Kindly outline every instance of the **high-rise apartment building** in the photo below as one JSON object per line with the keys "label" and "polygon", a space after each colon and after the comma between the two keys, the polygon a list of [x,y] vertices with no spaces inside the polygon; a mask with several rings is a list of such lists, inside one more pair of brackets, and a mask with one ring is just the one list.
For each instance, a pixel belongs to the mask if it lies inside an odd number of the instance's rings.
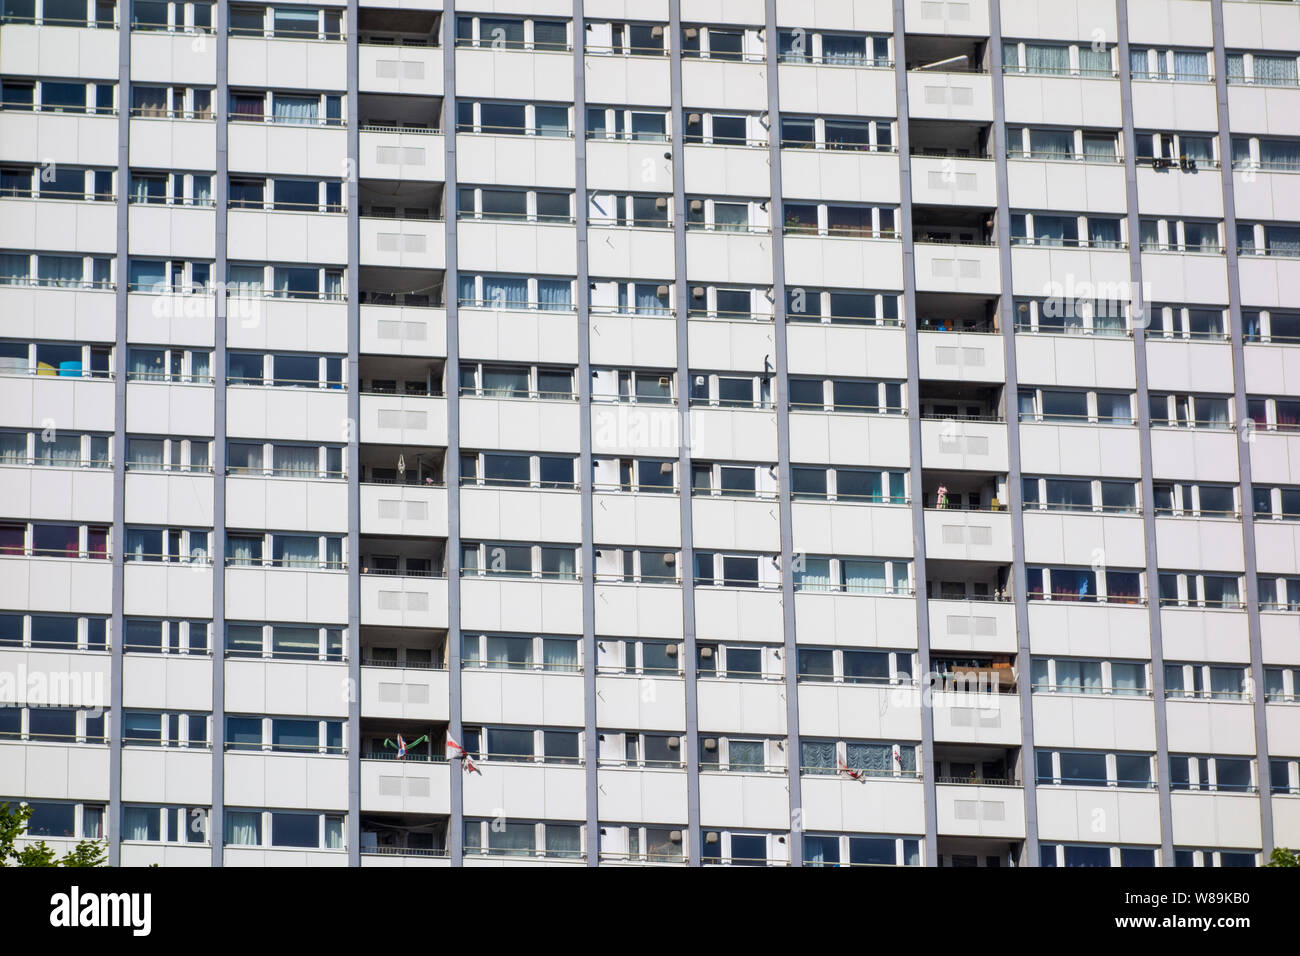
{"label": "high-rise apartment building", "polygon": [[1300,2],[1260,0],[364,0],[280,3],[193,0],[2,0],[0,75],[0,799],[32,805],[29,834],[57,846],[103,837],[120,865],[770,864],[957,866],[1256,866],[1300,832]]}

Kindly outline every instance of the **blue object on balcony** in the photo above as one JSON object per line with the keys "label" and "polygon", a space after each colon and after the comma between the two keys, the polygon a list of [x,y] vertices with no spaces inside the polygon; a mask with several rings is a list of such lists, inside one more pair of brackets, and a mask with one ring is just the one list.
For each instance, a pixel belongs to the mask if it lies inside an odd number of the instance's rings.
{"label": "blue object on balcony", "polygon": [[59,363],[59,375],[63,377],[82,377],[82,363],[79,361],[64,361]]}

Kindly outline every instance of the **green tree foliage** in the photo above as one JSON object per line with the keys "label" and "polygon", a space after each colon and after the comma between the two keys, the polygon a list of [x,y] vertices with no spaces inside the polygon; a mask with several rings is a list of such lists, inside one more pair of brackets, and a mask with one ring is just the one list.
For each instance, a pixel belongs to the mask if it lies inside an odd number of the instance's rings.
{"label": "green tree foliage", "polygon": [[1274,867],[1300,867],[1300,852],[1294,849],[1290,849],[1282,847],[1276,847],[1272,852],[1269,863],[1265,866]]}

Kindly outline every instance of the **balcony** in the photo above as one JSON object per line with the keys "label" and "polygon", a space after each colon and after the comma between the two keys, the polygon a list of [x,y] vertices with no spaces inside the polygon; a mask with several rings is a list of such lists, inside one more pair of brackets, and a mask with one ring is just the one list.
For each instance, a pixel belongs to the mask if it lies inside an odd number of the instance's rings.
{"label": "balcony", "polygon": [[33,611],[74,612],[102,614],[112,605],[112,561],[100,559],[4,556],[0,561],[0,606],[8,608],[24,608]]}
{"label": "balcony", "polygon": [[113,432],[114,396],[114,382],[106,377],[88,378],[78,369],[73,375],[59,374],[42,369],[38,374],[11,374],[0,377],[0,421],[7,425],[29,428],[46,421],[56,422],[61,430],[107,432]]}
{"label": "balcony", "polygon": [[[299,809],[309,807],[314,809],[344,811],[348,810],[348,792],[347,777],[349,761],[342,755],[298,755],[294,754],[229,751],[224,756],[225,802],[230,806]],[[345,864],[347,855],[338,854]]]}
{"label": "balcony", "polygon": [[[271,211],[248,208],[232,208],[228,215],[229,248],[236,250],[239,257],[255,261],[272,261],[288,256],[290,261],[329,264],[341,266],[347,263],[347,218],[337,213],[323,213],[276,209]],[[365,235],[363,220],[363,240]]]}
{"label": "balcony", "polygon": [[365,354],[396,355],[418,358],[444,358],[446,353],[446,312],[444,308],[370,305],[364,303],[360,308],[360,351]]}
{"label": "balcony", "polygon": [[1025,835],[1025,795],[1021,786],[997,786],[941,783],[936,786],[936,803],[938,810],[938,832],[946,836],[978,837],[1023,840]]}
{"label": "balcony", "polygon": [[999,473],[1005,473],[1008,468],[1006,424],[1000,421],[966,420],[954,415],[950,418],[939,417],[922,421],[922,459],[926,468],[950,469]]}
{"label": "balcony", "polygon": [[[269,529],[323,533],[347,533],[348,487],[341,474],[328,474],[328,480],[323,480],[314,472],[302,477],[229,474],[225,484],[227,526],[251,529]],[[145,476],[132,475],[132,479]]]}
{"label": "balcony", "polygon": [[115,248],[116,204],[107,197],[94,201],[83,201],[84,193],[69,199],[41,199],[5,198],[3,204],[4,216],[0,218],[0,244],[9,249],[51,249],[102,252]]}
{"label": "balcony", "polygon": [[647,637],[674,638],[681,639],[683,634],[682,590],[678,585],[624,584],[603,584],[598,582],[595,587],[595,627],[597,633],[614,634],[627,632]]}
{"label": "balcony", "polygon": [[[1023,420],[1020,425],[1022,471],[1028,474],[1098,474],[1137,477],[1140,471],[1139,430],[1134,426],[1091,423],[1085,420],[1064,423]],[[1163,473],[1157,463],[1155,473]]]}
{"label": "balcony", "polygon": [[489,761],[474,761],[482,766],[483,772],[465,774],[463,779],[464,801],[464,814],[468,817],[494,818],[502,815],[518,819],[584,820],[586,816],[586,771],[584,767]]}
{"label": "balcony", "polygon": [[447,417],[446,398],[422,395],[403,395],[387,393],[361,395],[361,434],[365,442],[391,444],[401,446],[447,446]]}
{"label": "balcony", "polygon": [[[230,436],[274,440],[336,442],[342,437],[341,424],[347,420],[347,394],[340,388],[311,388],[239,386],[227,389],[227,431]],[[363,424],[365,404],[363,395]]]}
{"label": "balcony", "polygon": [[[1158,791],[1121,788],[1088,788],[1057,786],[1043,786],[1035,789],[1040,839],[1053,842],[1098,841],[1123,844],[1159,845],[1161,841],[1159,796]],[[1184,842],[1179,835],[1174,842]]]}
{"label": "balcony", "polygon": [[461,580],[464,626],[488,631],[527,632],[569,634],[582,633],[582,588],[576,577],[568,580],[527,579],[488,574],[481,576],[466,575]]}
{"label": "balcony", "polygon": [[578,352],[578,319],[575,313],[521,308],[494,309],[483,307],[464,306],[459,310],[460,332],[459,346],[461,355],[487,361],[491,360],[576,365]]}
{"label": "balcony", "polygon": [[2,285],[0,289],[0,309],[6,317],[6,334],[21,339],[62,340],[84,342],[109,342],[115,340],[115,296],[112,289],[66,289],[28,285]]}
{"label": "balcony", "polygon": [[385,44],[362,42],[359,46],[359,86],[361,92],[441,97],[443,93],[443,52],[439,47],[431,45],[422,46]]}
{"label": "balcony", "polygon": [[425,761],[382,759],[374,759],[374,755],[363,754],[361,761],[361,809],[366,812],[420,813],[446,815],[450,813],[451,789],[451,768],[446,761]]}
{"label": "balcony", "polygon": [[624,727],[651,730],[679,731],[685,724],[685,681],[677,674],[650,674],[639,676],[633,673],[605,673],[601,670],[597,677],[597,725],[603,727]]}
{"label": "balcony", "polygon": [[399,536],[407,535],[441,538],[447,536],[448,497],[446,488],[434,486],[385,482],[381,484],[362,483],[360,490],[360,529],[363,534]]}
{"label": "balcony", "polygon": [[[116,164],[117,116],[106,110],[94,114],[41,110],[31,111],[2,110],[0,116],[0,160],[31,163],[31,144],[39,143],[43,162],[105,167],[112,167]],[[210,155],[204,162],[210,164]]]}
{"label": "balcony", "polygon": [[911,162],[913,203],[991,208],[997,206],[996,164],[987,158],[967,158],[942,156],[914,155]]}
{"label": "balcony", "polygon": [[995,295],[1000,287],[1000,253],[996,245],[964,244],[934,240],[919,240],[915,246],[917,287],[918,292],[938,292],[983,295]]}
{"label": "balcony", "polygon": [[1003,342],[997,335],[950,331],[923,331],[918,334],[920,373],[921,379],[932,379],[994,383],[1006,382]]}
{"label": "balcony", "polygon": [[348,620],[346,576],[342,570],[307,570],[285,567],[261,567],[231,566],[226,568],[226,613],[229,618],[253,621],[314,621],[343,624]]}
{"label": "balcony", "polygon": [[[933,694],[934,730],[936,742],[986,745],[1019,746],[1022,738],[1020,699],[1014,691],[1014,675],[1009,689],[1004,682],[999,684],[1000,693],[978,693],[962,691],[937,691]],[[973,669],[960,672],[958,677],[978,672]]]}
{"label": "balcony", "polygon": [[367,575],[361,577],[362,603],[361,621],[365,625],[446,629],[448,624],[447,585],[445,578],[421,577],[404,577],[392,575]]}
{"label": "balcony", "polygon": [[[231,164],[231,172],[248,172],[287,176],[309,176],[327,179],[338,177],[347,160],[347,131],[340,125],[335,126],[249,121],[228,123],[229,155],[237,160]],[[212,163],[210,155],[198,169]]]}
{"label": "balcony", "polygon": [[809,737],[893,740],[919,740],[921,736],[921,689],[914,684],[858,683],[838,683],[814,681],[801,681],[798,690],[800,733]]}
{"label": "balcony", "polygon": [[228,69],[231,86],[275,89],[345,90],[347,45],[337,37],[332,38],[333,42],[323,42],[315,36],[300,39],[291,37],[234,35],[228,39]]}
{"label": "balcony", "polygon": [[212,750],[203,748],[124,747],[121,754],[122,764],[122,800],[129,802],[177,804],[182,806],[207,807],[212,805]]}
{"label": "balcony", "polygon": [[866,777],[861,780],[850,779],[843,775],[805,775],[801,781],[803,820],[805,828],[812,831],[921,834],[925,831],[923,783],[919,777]]}
{"label": "balcony", "polygon": [[927,555],[941,560],[974,561],[990,561],[1004,564],[1011,562],[1012,554],[1010,514],[1004,511],[962,511],[947,508],[925,511],[925,538]]}
{"label": "balcony", "polygon": [[433,220],[361,217],[360,222],[360,261],[364,267],[376,267],[442,270],[446,268],[445,240],[445,222]]}
{"label": "balcony", "polygon": [[964,72],[946,73],[935,70],[909,69],[908,83],[909,117],[923,120],[954,120],[988,122],[992,120],[993,114],[991,77],[985,73]]}
{"label": "balcony", "polygon": [[752,773],[734,772],[702,772],[699,781],[700,821],[701,827],[723,827],[786,830],[790,825],[789,787],[785,772]]}
{"label": "balcony", "polygon": [[1017,647],[1015,603],[984,600],[952,600],[932,598],[928,600],[931,650],[1014,653]]}
{"label": "balcony", "polygon": [[782,735],[786,733],[786,710],[787,690],[784,679],[757,680],[701,679],[698,683],[698,704],[699,724],[720,733]]}
{"label": "balcony", "polygon": [[634,821],[638,820],[676,822],[685,830],[687,818],[687,775],[680,769],[643,769],[627,767],[602,767],[597,771],[598,811],[600,819]]}
{"label": "balcony", "polygon": [[[132,167],[148,168],[153,165],[177,169],[208,169],[213,168],[216,144],[216,124],[211,118],[157,117],[132,116],[129,122],[129,156]],[[117,137],[106,129],[107,137],[99,140],[112,151]],[[187,54],[186,58],[173,65],[173,70],[194,54]],[[97,162],[112,166],[112,161],[106,158]],[[215,42],[210,46],[215,51]],[[167,81],[172,81],[170,72]],[[4,121],[0,117],[0,128]]]}
{"label": "balcony", "polygon": [[439,183],[445,181],[445,141],[441,132],[434,128],[391,125],[385,122],[373,121],[363,125],[359,133],[360,149],[359,171],[362,177],[375,179]]}
{"label": "balcony", "polygon": [[87,463],[79,467],[27,467],[7,465],[0,468],[0,500],[7,503],[7,515],[23,516],[52,521],[107,523],[113,512],[113,471],[107,467],[87,467]]}
{"label": "balcony", "polygon": [[128,562],[124,569],[124,612],[128,615],[152,616],[176,618],[211,618],[213,602],[213,568],[210,564],[159,562]]}
{"label": "balcony", "polygon": [[363,660],[361,694],[362,717],[445,722],[449,719],[449,672],[440,669],[365,665]]}

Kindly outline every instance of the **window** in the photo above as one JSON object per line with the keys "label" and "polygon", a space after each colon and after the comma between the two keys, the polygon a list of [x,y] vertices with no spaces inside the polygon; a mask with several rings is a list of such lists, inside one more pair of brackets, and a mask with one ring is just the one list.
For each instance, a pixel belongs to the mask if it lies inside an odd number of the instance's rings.
{"label": "window", "polygon": [[1154,786],[1150,754],[1120,754],[1097,751],[1054,751],[1042,749],[1035,751],[1037,784],[1042,785],[1137,788],[1146,789]]}
{"label": "window", "polygon": [[1171,754],[1169,759],[1170,785],[1173,790],[1236,792],[1255,792],[1256,788],[1253,776],[1254,759],[1245,757],[1203,756]]}
{"label": "window", "polygon": [[1035,657],[1031,664],[1033,693],[1086,694],[1110,694],[1116,696],[1148,696],[1147,667],[1145,663],[1071,658],[1047,658]]}

